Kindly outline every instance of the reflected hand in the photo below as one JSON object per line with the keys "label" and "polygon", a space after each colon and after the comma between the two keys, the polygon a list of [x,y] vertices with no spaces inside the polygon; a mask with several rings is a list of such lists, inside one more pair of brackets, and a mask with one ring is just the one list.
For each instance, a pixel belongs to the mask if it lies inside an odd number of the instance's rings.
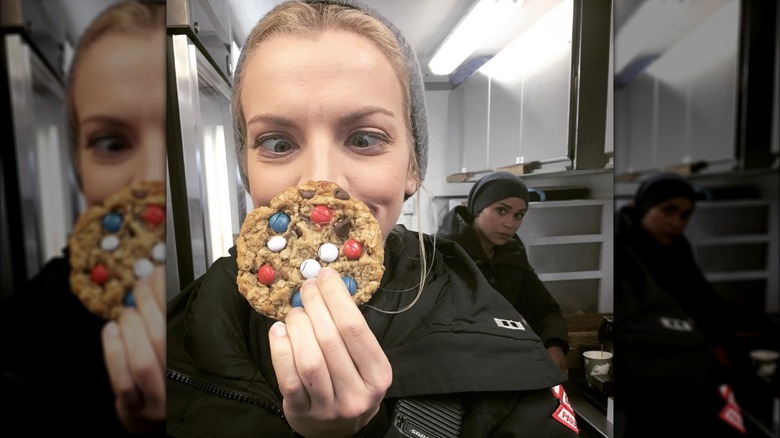
{"label": "reflected hand", "polygon": [[306,280],[300,290],[305,308],[294,308],[288,314],[284,323],[276,322],[269,331],[270,346],[273,364],[283,398],[283,409],[288,422],[295,431],[307,437],[352,436],[366,425],[377,413],[384,396],[392,381],[392,370],[388,359],[339,276],[332,269],[322,268],[316,279]]}
{"label": "reflected hand", "polygon": [[546,348],[552,358],[559,366],[564,373],[568,376],[568,364],[566,355],[561,347],[557,346],[553,346]]}
{"label": "reflected hand", "polygon": [[166,337],[164,307],[164,269],[158,267],[150,277],[140,280],[136,285],[134,292],[136,307],[125,309],[118,320],[107,323],[104,327],[102,334],[104,358],[115,397],[115,407],[119,418],[125,428],[131,432],[142,433],[158,429],[164,424],[166,412],[165,395],[165,345]]}

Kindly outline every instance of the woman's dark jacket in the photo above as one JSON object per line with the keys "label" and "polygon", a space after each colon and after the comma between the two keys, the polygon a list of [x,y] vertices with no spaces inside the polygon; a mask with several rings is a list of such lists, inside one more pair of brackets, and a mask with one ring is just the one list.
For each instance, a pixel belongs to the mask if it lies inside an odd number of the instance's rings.
{"label": "woman's dark jacket", "polygon": [[4,407],[0,422],[0,435],[60,436],[65,435],[118,437],[131,435],[123,430],[115,412],[115,399],[104,362],[101,335],[101,330],[107,321],[87,311],[69,287],[70,268],[67,248],[62,256],[51,259],[24,287],[0,303],[0,368],[2,375],[0,398]]}
{"label": "woman's dark jacket", "polygon": [[437,234],[438,239],[456,241],[475,262],[483,274],[494,288],[500,292],[525,319],[544,343],[545,347],[560,346],[566,354],[569,349],[567,328],[559,305],[549,292],[530,264],[523,244],[517,236],[502,246],[495,247],[492,261],[485,253],[475,230],[466,218],[470,216],[465,207],[458,206],[448,212],[443,218]]}
{"label": "woman's dark jacket", "polygon": [[[728,308],[704,276],[696,261],[690,245],[684,236],[670,245],[661,245],[640,226],[637,212],[632,206],[622,208],[618,215],[614,254],[615,289],[614,296],[614,376],[616,383],[616,400],[622,400],[615,407],[627,412],[624,425],[629,428],[627,436],[652,436],[654,432],[665,433],[664,428],[676,422],[675,430],[681,433],[691,432],[698,436],[727,436],[735,430],[717,418],[726,403],[719,392],[721,385],[728,382],[727,371],[715,356],[715,346],[729,346],[733,330]],[[663,404],[663,417],[656,413],[659,403]]]}
{"label": "woman's dark jacket", "polygon": [[[519,321],[520,317],[500,296],[492,291],[465,253],[455,245],[442,243],[434,254],[428,235],[426,254],[436,256],[430,265],[425,288],[418,301],[408,310],[396,315],[381,313],[363,306],[361,310],[392,364],[393,380],[380,411],[360,436],[399,436],[390,423],[395,401],[416,396],[438,394],[460,394],[464,409],[462,436],[475,437],[497,436],[501,433],[508,437],[571,436],[575,433],[552,417],[561,404],[550,389],[567,379],[551,359],[534,333],[501,320]],[[270,358],[268,331],[274,321],[254,311],[236,288],[237,265],[234,247],[229,256],[218,259],[206,273],[168,303],[168,431],[169,435],[191,437],[292,436],[292,431],[283,416],[281,398]],[[379,289],[368,304],[381,309],[399,309],[416,297],[421,268],[417,234],[399,227],[386,241],[385,262],[386,270]]]}

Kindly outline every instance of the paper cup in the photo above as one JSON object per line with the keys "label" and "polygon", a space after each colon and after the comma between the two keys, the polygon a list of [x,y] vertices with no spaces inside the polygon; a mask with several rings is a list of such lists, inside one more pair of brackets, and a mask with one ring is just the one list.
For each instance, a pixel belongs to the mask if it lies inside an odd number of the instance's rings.
{"label": "paper cup", "polygon": [[613,354],[607,351],[593,350],[583,352],[585,374],[587,385],[590,387],[594,387],[594,379],[598,376],[607,377],[611,375],[611,366]]}
{"label": "paper cup", "polygon": [[780,354],[778,351],[761,349],[762,350],[754,350],[750,351],[750,356],[753,363],[756,367],[756,372],[759,377],[766,378],[770,378],[775,374],[778,358],[780,358]]}

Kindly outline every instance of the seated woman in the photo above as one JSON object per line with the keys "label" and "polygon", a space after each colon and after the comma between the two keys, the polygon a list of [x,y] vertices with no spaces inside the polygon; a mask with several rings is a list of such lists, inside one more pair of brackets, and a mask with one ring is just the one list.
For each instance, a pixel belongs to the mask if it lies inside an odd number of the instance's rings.
{"label": "seated woman", "polygon": [[728,383],[728,353],[733,341],[734,329],[731,325],[730,310],[704,276],[696,261],[691,247],[684,233],[695,206],[695,191],[691,184],[681,176],[671,173],[659,173],[644,180],[636,192],[633,204],[622,207],[618,217],[614,256],[615,272],[614,313],[615,317],[614,344],[614,372],[616,396],[616,427],[629,437],[681,436],[742,436],[744,428],[740,409]]}

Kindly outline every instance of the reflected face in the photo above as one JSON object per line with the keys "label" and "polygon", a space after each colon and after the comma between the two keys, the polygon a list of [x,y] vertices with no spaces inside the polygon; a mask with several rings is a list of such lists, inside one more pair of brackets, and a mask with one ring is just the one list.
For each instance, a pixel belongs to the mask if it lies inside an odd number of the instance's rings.
{"label": "reflected face", "polygon": [[693,211],[693,204],[691,200],[685,197],[675,197],[654,206],[645,214],[641,221],[641,226],[649,233],[660,243],[666,245],[670,245],[683,234]]}
{"label": "reflected face", "polygon": [[165,36],[163,31],[144,35],[108,34],[96,41],[84,51],[74,74],[73,92],[79,133],[77,165],[80,173],[83,192],[88,206],[98,205],[108,196],[121,188],[142,180],[165,180],[166,151]]}
{"label": "reflected face", "polygon": [[510,197],[494,203],[483,209],[474,219],[474,227],[484,246],[491,247],[502,246],[511,240],[521,226],[523,218],[527,211],[527,205],[524,199],[516,197]]}
{"label": "reflected face", "polygon": [[326,31],[314,36],[275,36],[261,43],[247,59],[243,69],[243,85],[241,91],[241,104],[245,115],[247,138],[247,173],[254,207],[268,205],[271,198],[284,189],[314,180],[325,180],[337,183],[353,197],[366,203],[380,224],[383,236],[387,236],[398,219],[405,194],[412,194],[418,186],[410,168],[412,147],[406,121],[402,87],[389,61],[370,41],[350,32],[340,31]]}

